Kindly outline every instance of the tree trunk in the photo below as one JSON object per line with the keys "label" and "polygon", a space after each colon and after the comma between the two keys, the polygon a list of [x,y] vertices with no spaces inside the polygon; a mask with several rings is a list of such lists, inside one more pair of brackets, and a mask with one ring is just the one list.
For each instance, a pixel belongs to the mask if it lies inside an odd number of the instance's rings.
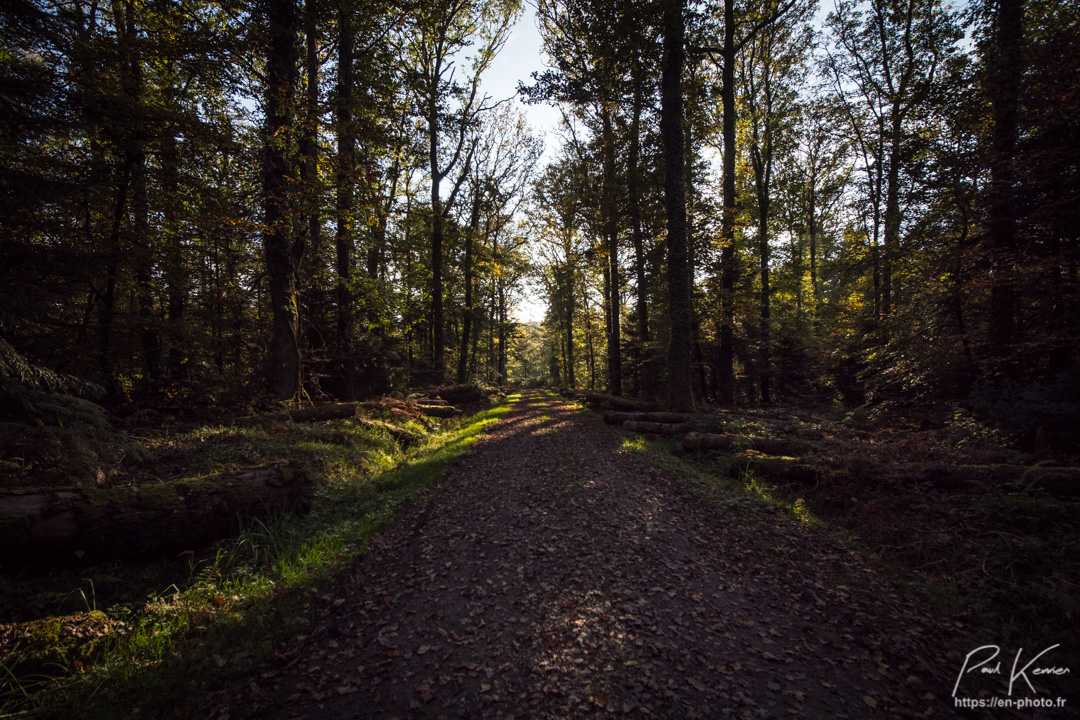
{"label": "tree trunk", "polygon": [[294,123],[294,104],[298,75],[295,38],[299,29],[295,0],[267,0],[265,7],[270,40],[266,71],[267,79],[265,106],[263,183],[265,224],[263,243],[273,322],[270,355],[270,392],[279,399],[290,400],[299,393],[301,382],[301,363],[298,334],[299,322],[296,282],[296,259],[292,233],[292,206],[288,180],[294,171],[289,139]]}
{"label": "tree trunk", "polygon": [[623,423],[623,428],[629,431],[645,434],[656,435],[672,435],[686,433],[690,432],[691,426],[685,423],[665,423],[645,421],[627,421]]}
{"label": "tree trunk", "polygon": [[321,185],[318,172],[319,150],[318,146],[319,124],[319,79],[318,36],[316,0],[306,0],[304,12],[306,50],[305,59],[306,86],[303,129],[299,149],[302,160],[300,166],[301,182],[305,196],[303,221],[307,224],[299,234],[298,252],[302,254],[309,253],[316,258],[320,255],[321,227]]}
{"label": "tree trunk", "polygon": [[722,181],[721,256],[721,278],[720,301],[721,311],[719,362],[719,393],[721,402],[726,405],[732,404],[734,399],[734,355],[733,338],[734,316],[734,291],[737,275],[735,245],[735,224],[737,209],[735,205],[736,137],[736,115],[734,70],[736,59],[734,36],[735,30],[734,0],[724,0],[724,38],[722,57],[722,81],[721,94],[723,118],[722,125],[723,146],[722,155],[723,176]]}
{"label": "tree trunk", "polygon": [[809,257],[812,298],[812,313],[815,320],[817,315],[818,301],[819,296],[817,278],[817,245],[816,222],[816,204],[817,194],[815,185],[816,179],[815,175],[811,172],[810,179],[808,214]]}
{"label": "tree trunk", "polygon": [[463,414],[463,411],[453,406],[421,406],[419,409],[422,414],[433,417],[442,418],[449,418],[458,416]]}
{"label": "tree trunk", "polygon": [[479,400],[483,393],[477,384],[457,384],[459,385],[446,386],[433,389],[429,393],[429,398],[433,399],[438,398],[451,402],[458,402],[463,401],[467,402]]}
{"label": "tree trunk", "polygon": [[170,380],[183,379],[187,373],[187,354],[184,347],[184,324],[189,290],[183,242],[180,230],[179,165],[179,150],[175,129],[169,129],[163,138],[161,153],[163,204],[163,231],[167,261],[164,266],[164,276],[168,297],[168,321],[167,328],[168,348],[166,373]]}
{"label": "tree trunk", "polygon": [[132,230],[136,254],[134,271],[136,284],[137,310],[141,350],[141,360],[144,387],[152,393],[157,391],[160,385],[161,353],[158,325],[155,318],[153,283],[154,259],[157,254],[152,241],[149,218],[148,187],[146,153],[140,149],[133,167],[132,186]]}
{"label": "tree trunk", "polygon": [[432,216],[431,273],[432,339],[432,365],[433,381],[437,383],[442,382],[445,374],[444,329],[442,263],[443,223],[443,212],[441,198],[441,175],[438,163],[438,84],[433,84],[429,99],[428,133],[429,137],[429,166],[431,178],[430,196]]}
{"label": "tree trunk", "polygon": [[93,561],[118,557],[145,557],[192,548],[236,533],[240,521],[286,511],[306,512],[310,508],[314,487],[302,469],[295,466],[273,466],[246,470],[227,475],[129,488],[44,490],[28,493],[7,493],[0,496],[0,556],[5,565],[46,561],[68,563],[83,557]]}
{"label": "tree trunk", "polygon": [[457,376],[457,383],[465,383],[467,379],[469,344],[472,330],[473,310],[473,248],[476,234],[478,230],[481,206],[481,191],[478,186],[474,191],[469,224],[465,239],[464,276],[465,283],[463,324],[458,361]]}
{"label": "tree trunk", "polygon": [[636,281],[636,300],[640,394],[643,399],[651,401],[655,399],[655,373],[649,346],[651,339],[648,315],[648,298],[645,265],[644,238],[641,208],[642,184],[640,168],[640,148],[641,116],[644,103],[643,79],[640,58],[635,54],[632,68],[633,104],[628,162],[628,188],[629,212],[634,253]]}
{"label": "tree trunk", "polygon": [[500,285],[499,292],[498,348],[498,360],[497,383],[503,386],[507,381],[507,327],[508,321],[507,310],[506,293],[505,288]]}
{"label": "tree trunk", "polygon": [[566,291],[566,308],[565,312],[566,334],[566,371],[567,385],[572,388],[576,386],[576,382],[574,366],[574,341],[573,328],[575,301],[575,291],[574,270],[568,259],[565,283],[567,287]]}
{"label": "tree trunk", "polygon": [[1014,167],[1023,67],[1022,47],[1023,35],[1023,0],[998,0],[994,26],[995,42],[990,93],[993,111],[993,128],[991,142],[991,169],[988,232],[992,266],[988,336],[992,354],[1003,356],[1009,352],[1014,341],[1016,243],[1015,200],[1013,189],[1015,173]]}
{"label": "tree trunk", "polygon": [[757,145],[752,153],[755,179],[757,187],[759,218],[758,227],[758,238],[760,266],[760,287],[759,313],[761,328],[759,355],[759,384],[762,403],[769,403],[771,399],[771,301],[769,228],[770,198],[771,154],[770,140],[766,139],[763,153]]}
{"label": "tree trunk", "polygon": [[232,419],[225,424],[232,426],[249,427],[268,422],[315,422],[351,418],[356,414],[357,408],[356,403],[337,403],[264,415],[245,416]]}
{"label": "tree trunk", "polygon": [[350,400],[354,395],[354,363],[351,357],[351,348],[353,327],[352,276],[352,263],[355,244],[353,223],[356,156],[352,110],[353,72],[355,37],[351,4],[342,1],[339,11],[339,30],[337,80],[335,103],[337,147],[335,218],[337,332],[336,347],[340,394]]}
{"label": "tree trunk", "polygon": [[116,311],[116,295],[118,279],[121,271],[120,262],[125,253],[121,253],[121,233],[124,217],[127,211],[131,172],[131,158],[126,156],[120,168],[116,188],[116,193],[112,224],[106,245],[109,260],[106,266],[105,286],[98,305],[99,333],[98,349],[100,370],[105,378],[104,383],[108,394],[107,399],[115,404],[120,401],[123,394],[113,363],[113,336]]}
{"label": "tree trunk", "polygon": [[603,418],[606,424],[622,424],[626,422],[645,422],[666,424],[681,423],[690,423],[703,416],[695,413],[652,412],[616,411],[604,412]]}
{"label": "tree trunk", "polygon": [[692,327],[691,286],[692,268],[689,268],[684,167],[682,72],[685,59],[683,0],[667,0],[664,9],[664,56],[661,83],[661,133],[663,141],[665,168],[665,198],[667,217],[667,244],[670,332],[668,359],[668,408],[672,411],[693,411],[691,380]]}
{"label": "tree trunk", "polygon": [[603,216],[605,241],[607,246],[609,306],[610,316],[608,342],[608,388],[610,393],[617,396],[622,394],[621,316],[620,277],[618,255],[618,229],[617,206],[615,195],[616,189],[616,176],[615,140],[609,106],[605,103],[601,107],[602,121],[603,173]]}
{"label": "tree trunk", "polygon": [[726,451],[735,449],[742,450],[753,450],[767,455],[790,456],[798,456],[808,452],[813,448],[810,444],[802,441],[779,438],[753,437],[725,434],[695,433],[687,434],[683,441],[683,450],[715,450]]}
{"label": "tree trunk", "polygon": [[796,458],[778,457],[763,457],[759,455],[747,454],[740,454],[735,456],[729,467],[729,476],[738,477],[744,473],[748,473],[758,478],[777,483],[788,483],[808,485],[820,482],[824,476],[824,472],[822,468],[806,463]]}
{"label": "tree trunk", "polygon": [[890,137],[890,150],[888,166],[884,223],[884,245],[881,260],[882,290],[882,314],[886,316],[891,314],[893,303],[893,266],[899,250],[901,217],[899,204],[900,166],[901,143],[903,131],[899,109],[894,107],[891,120]]}
{"label": "tree trunk", "polygon": [[595,379],[596,374],[595,359],[595,354],[591,318],[591,311],[588,301],[588,297],[585,291],[583,282],[583,305],[585,313],[586,346],[587,358],[587,362],[589,374],[589,389],[594,390],[596,386]]}

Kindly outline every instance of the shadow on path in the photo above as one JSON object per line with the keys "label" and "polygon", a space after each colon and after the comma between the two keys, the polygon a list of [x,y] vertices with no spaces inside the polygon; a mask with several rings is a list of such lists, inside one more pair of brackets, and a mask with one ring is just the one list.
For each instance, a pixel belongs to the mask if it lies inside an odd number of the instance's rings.
{"label": "shadow on path", "polygon": [[379,537],[346,586],[326,598],[327,617],[277,668],[264,668],[232,711],[232,717],[330,718],[549,717],[687,717],[834,718],[951,716],[951,684],[960,666],[941,656],[937,622],[921,615],[837,544],[776,516],[765,529],[760,519],[733,518],[691,497],[684,485],[648,465],[611,430],[573,407],[539,392],[525,395],[437,486]]}

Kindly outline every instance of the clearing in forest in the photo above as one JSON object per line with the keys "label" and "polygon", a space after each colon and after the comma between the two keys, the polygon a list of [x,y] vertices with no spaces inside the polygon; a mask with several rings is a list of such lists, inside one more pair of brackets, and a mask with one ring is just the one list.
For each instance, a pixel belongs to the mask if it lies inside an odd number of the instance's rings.
{"label": "clearing in forest", "polygon": [[[616,432],[580,412],[577,406],[541,393],[526,393],[457,466],[377,539],[348,582],[312,600],[323,608],[311,631],[249,679],[241,696],[221,694],[214,717],[346,718],[351,717],[754,717],[773,718],[952,717],[955,711],[953,689],[967,652],[984,643],[965,637],[956,624],[929,615],[840,543],[784,515],[748,509],[749,500],[710,501],[709,490],[672,476]],[[967,698],[986,686],[969,674],[956,695]],[[1013,697],[1032,694],[1019,687]]]}

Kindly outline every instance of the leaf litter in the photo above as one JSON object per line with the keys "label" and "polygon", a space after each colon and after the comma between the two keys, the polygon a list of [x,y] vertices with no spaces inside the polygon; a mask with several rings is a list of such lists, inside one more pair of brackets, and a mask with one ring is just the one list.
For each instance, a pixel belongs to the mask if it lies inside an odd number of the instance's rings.
{"label": "leaf litter", "polygon": [[322,614],[309,633],[258,670],[243,695],[217,694],[220,710],[236,718],[459,718],[732,717],[771,718],[954,717],[949,688],[963,657],[956,649],[968,641],[954,625],[927,613],[834,539],[778,517],[737,516],[694,499],[686,485],[619,444],[619,435],[570,404],[541,393],[526,393],[444,478],[399,517],[358,564],[352,578],[323,598]]}

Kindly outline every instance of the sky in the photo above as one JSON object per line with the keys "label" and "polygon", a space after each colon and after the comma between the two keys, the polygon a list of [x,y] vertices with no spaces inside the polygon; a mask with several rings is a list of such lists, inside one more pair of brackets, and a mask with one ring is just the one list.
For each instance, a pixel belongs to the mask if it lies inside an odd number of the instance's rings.
{"label": "sky", "polygon": [[[527,2],[523,14],[513,29],[504,47],[482,79],[481,89],[494,99],[498,100],[515,96],[519,80],[531,84],[531,73],[546,69],[542,52],[542,41],[537,26],[533,7]],[[513,103],[525,112],[528,121],[534,132],[545,139],[545,153],[541,163],[553,157],[558,144],[557,129],[560,119],[560,113],[556,108],[546,104],[536,105],[526,105],[516,98]],[[518,303],[513,316],[520,322],[543,321],[547,305],[534,289],[526,288],[524,299]]]}
{"label": "sky", "polygon": [[[531,4],[526,3],[523,14],[512,30],[507,42],[482,80],[481,89],[496,100],[515,96],[519,80],[530,85],[532,72],[548,69],[542,51],[542,40],[536,24],[535,11]],[[556,145],[555,129],[559,124],[560,115],[557,109],[547,104],[527,105],[516,99],[515,104],[525,112],[531,127],[546,138],[546,154],[549,158]]]}

